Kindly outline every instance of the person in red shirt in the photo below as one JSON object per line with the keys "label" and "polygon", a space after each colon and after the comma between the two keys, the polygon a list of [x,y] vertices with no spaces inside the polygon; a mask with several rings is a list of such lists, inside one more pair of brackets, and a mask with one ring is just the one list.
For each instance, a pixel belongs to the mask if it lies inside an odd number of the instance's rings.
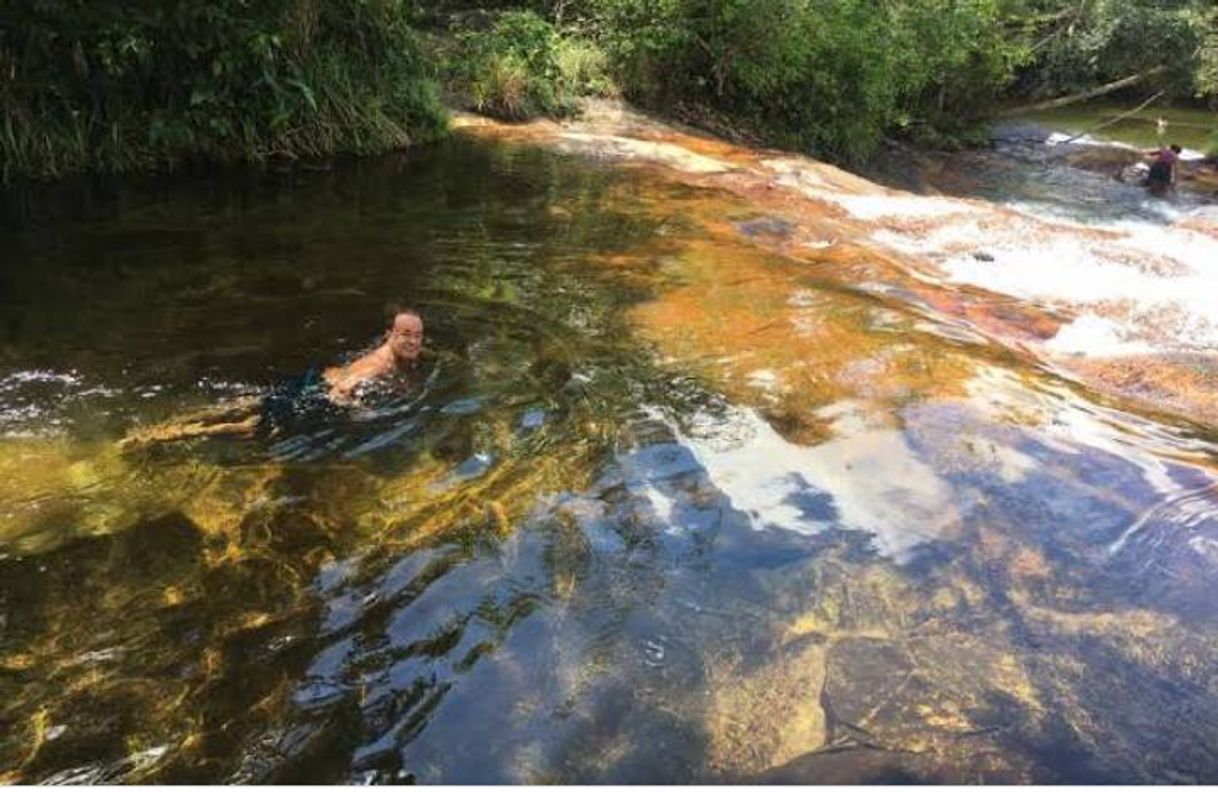
{"label": "person in red shirt", "polygon": [[1176,175],[1176,165],[1182,150],[1180,146],[1175,143],[1167,147],[1149,150],[1147,154],[1155,158],[1151,165],[1147,180],[1146,185],[1153,193],[1161,193],[1174,186]]}

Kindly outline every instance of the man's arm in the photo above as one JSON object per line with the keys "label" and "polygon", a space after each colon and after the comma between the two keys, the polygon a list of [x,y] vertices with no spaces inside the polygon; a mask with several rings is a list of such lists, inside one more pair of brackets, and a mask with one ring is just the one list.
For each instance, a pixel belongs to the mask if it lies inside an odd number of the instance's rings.
{"label": "man's arm", "polygon": [[324,370],[322,376],[327,385],[326,395],[329,400],[339,405],[350,405],[353,401],[353,393],[359,381],[350,371],[350,367],[334,367]]}
{"label": "man's arm", "polygon": [[342,367],[332,367],[325,370],[322,375],[328,386],[327,397],[336,404],[350,405],[355,402],[355,391],[360,384],[384,374],[387,366],[382,353],[378,349]]}

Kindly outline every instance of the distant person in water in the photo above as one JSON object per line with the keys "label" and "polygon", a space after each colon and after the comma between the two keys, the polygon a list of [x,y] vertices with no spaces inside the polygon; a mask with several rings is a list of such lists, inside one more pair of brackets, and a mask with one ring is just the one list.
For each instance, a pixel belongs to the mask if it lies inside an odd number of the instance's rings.
{"label": "distant person in water", "polygon": [[160,442],[169,442],[199,437],[232,436],[250,436],[260,429],[275,431],[294,417],[325,407],[348,407],[358,405],[365,389],[375,384],[389,380],[392,376],[413,371],[420,360],[424,327],[422,317],[413,309],[395,310],[389,329],[378,346],[346,365],[329,367],[319,373],[315,370],[280,385],[264,396],[236,400],[129,434],[120,444],[124,449]]}
{"label": "distant person in water", "polygon": [[1155,158],[1150,167],[1146,182],[1146,186],[1154,193],[1161,194],[1174,186],[1176,177],[1176,166],[1182,149],[1179,145],[1173,144],[1168,147],[1148,150],[1146,154]]}

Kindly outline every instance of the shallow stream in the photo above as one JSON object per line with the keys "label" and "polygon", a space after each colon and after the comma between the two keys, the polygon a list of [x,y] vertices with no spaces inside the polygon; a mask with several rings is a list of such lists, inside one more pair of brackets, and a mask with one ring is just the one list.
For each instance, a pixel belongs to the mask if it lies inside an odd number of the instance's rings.
{"label": "shallow stream", "polygon": [[[1071,258],[1050,247],[1056,266],[1106,266],[1122,242],[1105,222],[1167,229],[1163,245],[1210,233],[1171,225],[1202,206],[1112,219],[1075,210],[1086,198],[1028,206],[1039,166],[1011,155],[940,166],[939,197],[896,194],[812,165],[651,127],[572,132],[473,125],[448,143],[400,157],[252,175],[114,185],[5,197],[0,262],[0,780],[32,782],[521,782],[1218,781],[1218,432],[1203,406],[1214,401],[1214,342],[1185,298],[1170,316],[1087,314],[1077,302],[993,273],[1037,256],[1026,235],[1035,223],[1056,224],[1046,238],[1109,246]],[[234,397],[257,397],[278,382],[355,354],[376,341],[389,303],[412,303],[426,319],[425,365],[403,392],[269,437],[200,439],[120,451],[125,434]],[[1174,268],[1122,246],[1145,280],[1214,279],[1218,260],[1190,260],[1196,241]],[[1163,370],[1193,390],[1176,403],[1148,397]],[[1119,364],[1149,383],[1144,391],[1092,373]],[[1139,352],[1095,348],[1096,328]],[[951,186],[952,167],[972,180]]]}

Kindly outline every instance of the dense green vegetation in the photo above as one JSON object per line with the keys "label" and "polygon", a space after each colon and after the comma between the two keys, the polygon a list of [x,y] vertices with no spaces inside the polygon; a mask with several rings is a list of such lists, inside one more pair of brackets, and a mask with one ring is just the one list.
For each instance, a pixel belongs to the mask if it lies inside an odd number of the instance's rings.
{"label": "dense green vegetation", "polygon": [[562,116],[575,112],[579,96],[616,94],[615,84],[608,74],[606,54],[595,43],[577,34],[562,35],[554,25],[530,10],[510,10],[497,15],[487,28],[458,30],[440,42],[437,53],[447,85],[470,103],[475,110],[509,120],[521,120],[539,115]]}
{"label": "dense green vegetation", "polygon": [[1025,18],[1036,38],[1033,47],[1035,58],[1024,73],[1020,88],[1035,95],[1053,95],[1081,90],[1127,77],[1154,72],[1153,88],[1162,88],[1175,97],[1218,98],[1218,6],[1198,0],[1092,0],[1082,3],[1059,0],[1038,0]]}
{"label": "dense green vegetation", "polygon": [[157,169],[188,162],[377,151],[432,137],[444,128],[438,94],[442,84],[450,102],[511,120],[575,112],[580,96],[619,94],[652,110],[848,162],[866,158],[887,135],[934,143],[960,138],[994,107],[1083,92],[1117,82],[1131,101],[1152,96],[1218,105],[1218,11],[1210,0],[515,0],[207,0],[201,3],[163,0],[12,0],[0,7],[0,146],[4,178],[93,170]]}
{"label": "dense green vegetation", "polygon": [[744,124],[776,142],[846,159],[858,159],[869,153],[887,131],[925,134],[959,129],[958,120],[970,115],[973,107],[991,101],[1023,60],[1023,46],[1005,40],[1000,26],[1001,0],[889,2],[867,0],[666,0],[609,0],[601,4],[605,44],[622,70],[628,94],[656,108],[691,103]]}
{"label": "dense green vegetation", "polygon": [[[477,85],[472,106],[510,119],[533,113],[562,114],[571,103],[548,99],[581,93],[579,81],[556,77],[550,60],[527,54],[573,46],[603,53],[597,60],[627,98],[652,109],[845,161],[867,158],[885,136],[901,136],[929,144],[961,139],[996,107],[1094,90],[1119,82],[1129,100],[1218,101],[1218,11],[1210,0],[537,0],[480,7],[485,17],[514,20],[511,25],[484,23],[457,60],[466,65],[465,85]],[[459,18],[469,19],[471,3],[452,0],[445,7]],[[506,67],[503,57],[486,57],[485,52],[513,52]],[[524,29],[546,47],[525,43]]]}
{"label": "dense green vegetation", "polygon": [[376,151],[435,135],[443,129],[443,116],[431,68],[418,45],[402,0],[8,0],[0,8],[0,147],[5,179],[16,174],[46,176],[81,170],[109,171],[168,168],[197,158],[209,161]]}

